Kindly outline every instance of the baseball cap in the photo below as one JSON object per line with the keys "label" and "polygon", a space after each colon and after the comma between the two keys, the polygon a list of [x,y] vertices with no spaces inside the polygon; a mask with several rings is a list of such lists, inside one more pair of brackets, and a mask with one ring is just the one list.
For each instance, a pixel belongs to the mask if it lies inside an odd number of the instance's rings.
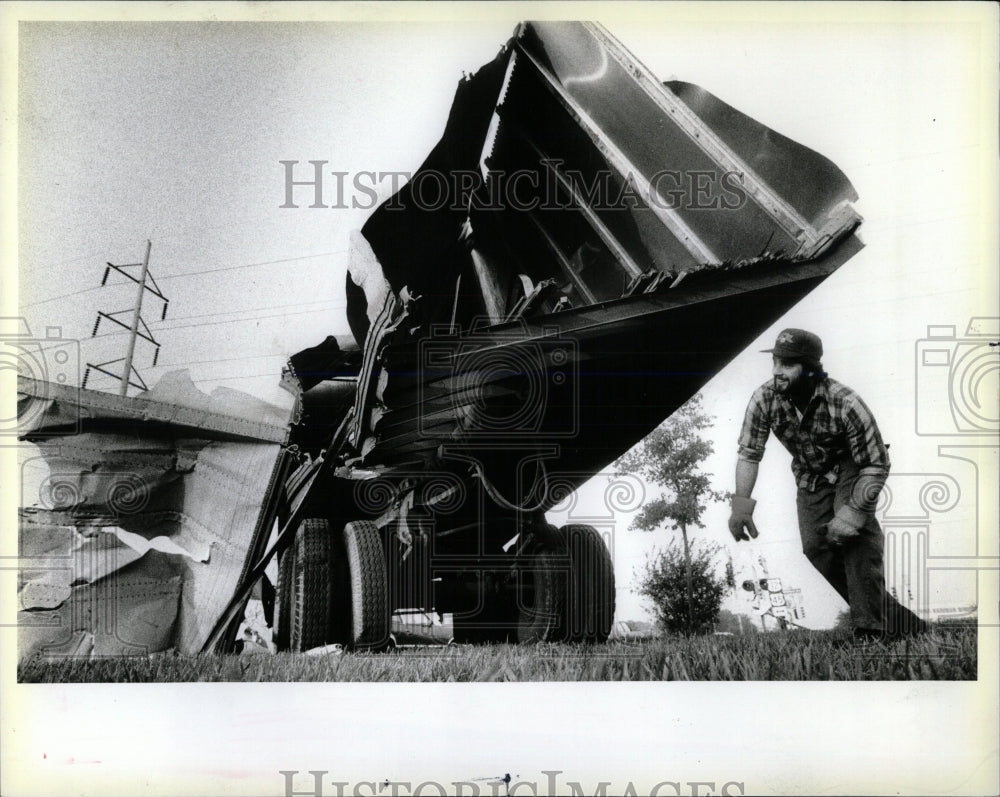
{"label": "baseball cap", "polygon": [[788,328],[778,334],[774,348],[762,351],[765,353],[771,353],[776,356],[788,359],[802,359],[814,361],[820,361],[823,355],[822,340],[815,334],[802,329]]}

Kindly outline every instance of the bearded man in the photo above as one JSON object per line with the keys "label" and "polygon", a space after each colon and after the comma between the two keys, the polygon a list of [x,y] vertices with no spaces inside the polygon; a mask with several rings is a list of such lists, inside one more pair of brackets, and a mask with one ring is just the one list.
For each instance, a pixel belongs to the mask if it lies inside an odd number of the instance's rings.
{"label": "bearded man", "polygon": [[884,536],[873,512],[890,470],[889,453],[870,409],[855,391],[829,377],[822,368],[822,342],[817,335],[802,329],[784,329],[778,336],[774,348],[765,351],[773,356],[772,379],[755,390],[747,408],[739,442],[735,492],[731,500],[730,532],[738,542],[759,536],[752,517],[756,503],[751,497],[766,442],[772,431],[792,456],[792,469],[797,485],[797,511],[803,554],[849,605],[854,636],[865,641],[923,633],[928,626],[885,591],[883,565]]}

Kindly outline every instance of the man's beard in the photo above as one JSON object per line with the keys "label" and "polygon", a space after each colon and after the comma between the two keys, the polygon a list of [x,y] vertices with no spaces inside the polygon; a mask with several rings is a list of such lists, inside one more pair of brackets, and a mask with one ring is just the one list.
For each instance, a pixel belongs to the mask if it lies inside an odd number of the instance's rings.
{"label": "man's beard", "polygon": [[794,400],[808,398],[814,390],[816,379],[813,374],[804,372],[793,381],[785,377],[773,377],[773,385],[776,392],[789,398]]}
{"label": "man's beard", "polygon": [[801,384],[804,377],[800,377],[793,382],[787,378],[775,376],[773,379],[773,385],[776,392],[783,394],[788,394],[796,390]]}

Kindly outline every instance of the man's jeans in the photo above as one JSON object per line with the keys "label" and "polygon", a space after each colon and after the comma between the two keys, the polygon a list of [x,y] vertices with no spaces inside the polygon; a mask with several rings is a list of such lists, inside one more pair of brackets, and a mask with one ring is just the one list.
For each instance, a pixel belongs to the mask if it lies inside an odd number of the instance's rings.
{"label": "man's jeans", "polygon": [[852,625],[855,629],[882,631],[892,634],[911,634],[924,627],[924,623],[885,591],[883,567],[884,537],[878,522],[872,517],[860,531],[859,536],[846,541],[840,546],[830,545],[825,535],[826,525],[833,519],[835,512],[848,500],[859,471],[850,460],[841,464],[839,476],[835,486],[821,480],[814,493],[800,488],[797,495],[798,520],[803,551],[813,565],[849,605]]}

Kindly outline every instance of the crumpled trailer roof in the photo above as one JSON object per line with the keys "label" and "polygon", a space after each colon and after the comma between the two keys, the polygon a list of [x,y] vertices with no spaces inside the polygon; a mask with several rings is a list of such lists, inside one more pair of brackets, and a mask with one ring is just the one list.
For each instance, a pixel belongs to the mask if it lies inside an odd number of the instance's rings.
{"label": "crumpled trailer roof", "polygon": [[[849,202],[858,198],[846,176],[825,157],[765,127],[696,86],[676,81],[662,84],[599,24],[574,22],[524,22],[494,60],[459,85],[442,137],[409,183],[374,212],[361,231],[371,250],[351,263],[354,282],[370,284],[379,268],[396,304],[387,312],[385,294],[362,293],[348,280],[349,311],[359,343],[369,339],[369,322],[377,324],[379,353],[371,352],[355,411],[353,437],[358,464],[370,467],[441,465],[441,446],[469,443],[479,458],[495,458],[500,447],[558,447],[557,462],[572,463],[577,485],[632,446],[704,385],[749,343],[862,247],[854,232],[861,220]],[[495,470],[509,471],[510,459],[501,456]]]}
{"label": "crumpled trailer roof", "polygon": [[[408,184],[377,209],[362,229],[392,288],[425,297],[452,280],[464,257],[454,244],[470,207],[487,229],[477,231],[477,242],[487,251],[502,252],[502,239],[519,238],[538,221],[563,249],[580,241],[565,241],[570,232],[598,239],[632,277],[651,268],[674,274],[702,267],[743,264],[766,256],[799,261],[813,259],[855,228],[861,219],[848,204],[858,197],[845,175],[830,160],[766,127],[696,86],[676,81],[662,84],[599,24],[574,22],[523,22],[495,59],[459,85],[442,137]],[[491,204],[490,185],[520,171],[533,177],[516,181],[516,193]],[[560,259],[542,236],[530,235],[515,253],[527,248],[530,258]],[[435,201],[432,190],[442,186],[452,190],[446,202]],[[459,185],[454,175],[480,175],[478,182]]]}

